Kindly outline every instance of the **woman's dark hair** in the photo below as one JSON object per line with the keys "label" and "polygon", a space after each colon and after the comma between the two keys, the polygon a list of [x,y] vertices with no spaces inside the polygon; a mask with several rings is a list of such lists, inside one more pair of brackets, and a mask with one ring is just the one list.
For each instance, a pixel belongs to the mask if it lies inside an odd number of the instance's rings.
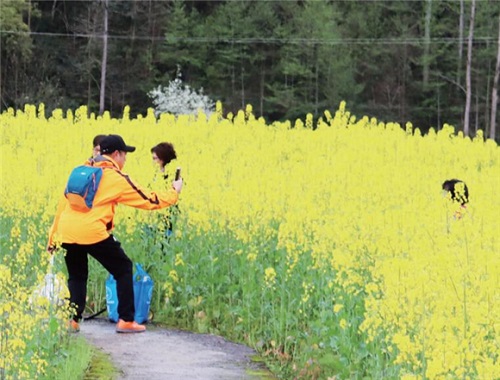
{"label": "woman's dark hair", "polygon": [[[451,198],[455,201],[459,202],[462,206],[469,202],[469,194],[468,189],[466,185],[463,181],[456,179],[452,179],[450,180],[446,180],[442,185],[442,189],[451,193]],[[458,184],[463,184],[463,193],[457,191],[456,186]]]}
{"label": "woman's dark hair", "polygon": [[158,158],[162,161],[165,166],[173,160],[177,158],[175,150],[172,144],[167,142],[162,142],[151,148],[151,153],[155,153]]}
{"label": "woman's dark hair", "polygon": [[99,145],[100,145],[100,143],[106,136],[107,135],[103,135],[99,134],[101,135],[96,135],[93,140],[93,146],[94,148]]}

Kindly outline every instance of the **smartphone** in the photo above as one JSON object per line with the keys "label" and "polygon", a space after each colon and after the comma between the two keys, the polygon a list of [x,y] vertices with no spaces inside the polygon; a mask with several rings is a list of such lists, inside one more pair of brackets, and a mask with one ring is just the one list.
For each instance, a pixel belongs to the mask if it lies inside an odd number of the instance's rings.
{"label": "smartphone", "polygon": [[177,167],[175,174],[175,180],[179,180],[180,179],[181,169],[180,167]]}

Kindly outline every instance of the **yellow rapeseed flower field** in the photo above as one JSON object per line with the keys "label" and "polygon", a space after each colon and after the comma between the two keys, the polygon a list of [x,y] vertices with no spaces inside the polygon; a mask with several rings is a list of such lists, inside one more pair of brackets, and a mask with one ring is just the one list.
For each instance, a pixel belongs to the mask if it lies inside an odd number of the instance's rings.
{"label": "yellow rapeseed flower field", "polygon": [[[156,278],[160,285],[158,305],[168,310],[172,302],[179,302],[179,308],[194,308],[190,318],[211,318],[213,324],[233,323],[234,337],[240,329],[260,328],[253,342],[264,353],[289,364],[288,371],[298,377],[357,378],[499,379],[500,277],[500,149],[495,142],[483,139],[480,132],[471,140],[447,125],[423,135],[409,123],[404,129],[395,123],[383,123],[368,117],[357,119],[346,110],[343,102],[333,117],[328,111],[317,123],[309,115],[307,120],[269,124],[253,115],[250,109],[223,117],[220,110],[210,117],[162,115],[157,121],[152,111],[131,120],[126,108],[121,119],[89,115],[85,107],[65,112],[59,109],[46,119],[43,105],[0,115],[2,134],[0,179],[2,230],[0,272],[0,294],[9,289],[20,297],[38,283],[47,269],[45,247],[46,235],[70,170],[90,156],[92,138],[97,134],[117,133],[138,150],[128,156],[124,171],[140,183],[160,191],[164,184],[156,180],[149,149],[160,141],[171,141],[175,146],[185,182],[180,202],[180,215],[175,233],[176,249],[158,267],[166,266],[163,278]],[[39,323],[21,303],[1,297],[0,315],[26,322],[9,324],[0,333],[0,368],[8,368],[13,353],[23,353],[33,327],[27,322]],[[142,226],[154,223],[156,215],[119,206],[116,224],[122,227],[124,247],[138,247],[145,241]],[[373,367],[355,372],[365,359],[341,364],[342,348],[353,344],[354,335],[387,360],[375,373]],[[245,305],[225,317],[211,299],[223,283],[243,303],[254,298],[257,305]],[[442,194],[441,184],[452,177],[464,180],[470,191],[470,202],[465,210]],[[10,378],[29,378],[30,371],[44,372],[47,358],[41,356],[35,369],[21,366],[9,369]],[[188,276],[194,265],[212,275]],[[240,283],[257,283],[254,294],[250,288],[234,289]],[[183,305],[181,293],[190,286]],[[362,357],[361,347],[350,347]]]}

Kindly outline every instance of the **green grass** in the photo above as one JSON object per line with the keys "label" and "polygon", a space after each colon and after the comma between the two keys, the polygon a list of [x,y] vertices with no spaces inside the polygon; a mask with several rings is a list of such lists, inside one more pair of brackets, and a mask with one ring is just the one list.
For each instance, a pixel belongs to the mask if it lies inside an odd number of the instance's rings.
{"label": "green grass", "polygon": [[111,363],[109,356],[101,351],[94,349],[92,359],[89,366],[86,371],[83,377],[84,380],[91,380],[95,379],[106,380],[113,380],[117,378],[118,372],[117,368]]}
{"label": "green grass", "polygon": [[83,337],[73,336],[69,340],[64,354],[60,355],[59,359],[42,380],[47,380],[56,378],[63,379],[94,380],[92,379],[109,380],[113,380],[117,378],[118,371],[111,362],[108,355],[98,350],[87,342]]}

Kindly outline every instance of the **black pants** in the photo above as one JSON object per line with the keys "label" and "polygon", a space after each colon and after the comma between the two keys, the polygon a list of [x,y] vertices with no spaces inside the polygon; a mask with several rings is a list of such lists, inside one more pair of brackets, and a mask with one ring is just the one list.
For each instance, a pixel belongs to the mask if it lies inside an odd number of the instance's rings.
{"label": "black pants", "polygon": [[88,254],[98,261],[107,270],[112,274],[116,281],[117,285],[118,309],[119,317],[125,321],[133,321],[135,312],[134,301],[132,265],[132,261],[128,258],[121,246],[120,242],[116,240],[111,234],[107,239],[97,243],[88,245],[72,244],[63,243],[62,246],[67,252],[65,256],[65,260],[68,272],[68,286],[70,294],[70,302],[76,306],[76,315],[72,318],[76,321],[82,320],[82,314],[85,308],[87,290],[88,268]]}

